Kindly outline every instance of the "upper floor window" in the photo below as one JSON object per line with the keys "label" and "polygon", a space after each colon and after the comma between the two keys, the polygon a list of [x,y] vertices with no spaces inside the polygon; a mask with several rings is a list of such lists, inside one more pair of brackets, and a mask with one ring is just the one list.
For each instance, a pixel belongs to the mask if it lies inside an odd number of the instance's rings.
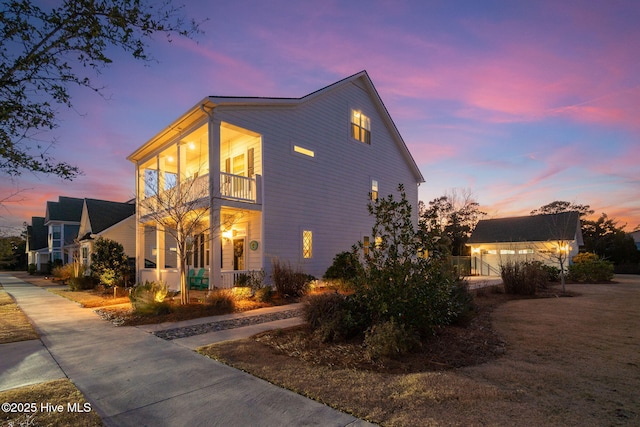
{"label": "upper floor window", "polygon": [[312,258],[313,254],[313,235],[312,231],[308,230],[303,230],[302,241],[302,250],[303,258],[307,259]]}
{"label": "upper floor window", "polygon": [[371,182],[371,199],[372,201],[376,201],[378,198],[379,191],[378,180],[374,179],[372,179]]}
{"label": "upper floor window", "polygon": [[370,128],[370,119],[360,111],[352,110],[351,113],[351,136],[357,140],[367,144],[371,144],[370,137],[371,139]]}

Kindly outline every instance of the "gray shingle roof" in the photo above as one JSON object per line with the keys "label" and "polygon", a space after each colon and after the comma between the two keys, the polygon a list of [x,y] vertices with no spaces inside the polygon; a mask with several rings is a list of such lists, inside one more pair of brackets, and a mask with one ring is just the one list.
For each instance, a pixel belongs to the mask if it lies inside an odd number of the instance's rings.
{"label": "gray shingle roof", "polygon": [[129,217],[135,213],[135,205],[130,203],[124,203],[101,200],[93,199],[85,199],[86,206],[92,233],[99,233],[125,219]]}
{"label": "gray shingle roof", "polygon": [[58,202],[47,201],[45,220],[45,225],[51,221],[60,222],[80,222],[81,218],[84,199],[60,196]]}
{"label": "gray shingle roof", "polygon": [[48,246],[48,228],[44,226],[45,218],[43,217],[32,217],[31,223],[28,227],[29,249],[33,251],[49,247]]}
{"label": "gray shingle roof", "polygon": [[557,214],[551,214],[484,220],[479,221],[467,243],[471,244],[484,243],[540,241],[565,240],[578,240],[578,244],[582,244],[582,237],[580,229],[579,212],[564,212]]}

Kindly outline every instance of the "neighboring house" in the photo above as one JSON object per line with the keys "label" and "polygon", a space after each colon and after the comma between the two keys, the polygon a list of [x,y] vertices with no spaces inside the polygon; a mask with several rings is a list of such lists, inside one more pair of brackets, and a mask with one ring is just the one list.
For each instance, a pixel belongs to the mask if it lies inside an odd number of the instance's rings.
{"label": "neighboring house", "polygon": [[83,265],[91,266],[91,255],[95,239],[100,237],[116,241],[123,246],[125,254],[131,258],[135,257],[135,200],[124,203],[92,199],[84,199],[78,238],[80,260]]}
{"label": "neighboring house", "polygon": [[636,231],[629,233],[634,240],[636,246],[639,251],[640,249],[640,230]]}
{"label": "neighboring house", "polygon": [[500,266],[507,261],[540,261],[548,265],[560,268],[559,262],[562,255],[564,266],[569,265],[583,243],[580,220],[578,212],[563,212],[565,213],[493,219],[479,221],[466,245],[471,247],[471,264],[472,272],[477,275],[500,275]]}
{"label": "neighboring house", "polygon": [[34,264],[38,272],[44,271],[49,261],[48,232],[48,227],[44,226],[45,221],[45,217],[32,217],[31,224],[27,226],[26,252],[28,264]]}
{"label": "neighboring house", "polygon": [[75,241],[78,235],[84,199],[67,197],[60,196],[58,202],[48,201],[46,207],[45,221],[44,224],[48,229],[48,247],[49,259],[53,264],[57,259],[64,264],[73,261],[73,253],[76,248]]}
{"label": "neighboring house", "polygon": [[[160,193],[188,184],[204,188],[208,196],[201,199],[210,210],[207,228],[200,234],[194,237],[189,263],[191,268],[206,269],[211,287],[231,287],[238,275],[250,271],[263,270],[269,278],[273,258],[286,262],[312,276],[321,277],[339,252],[349,250],[358,240],[368,244],[373,222],[366,205],[374,197],[397,193],[398,184],[403,184],[409,201],[417,213],[418,187],[424,179],[366,72],[362,71],[301,98],[206,97],[128,157],[136,166],[138,208],[137,257],[138,281],[162,279],[175,289],[179,282],[175,248],[169,237],[142,206]],[[143,268],[152,263],[156,268]]]}

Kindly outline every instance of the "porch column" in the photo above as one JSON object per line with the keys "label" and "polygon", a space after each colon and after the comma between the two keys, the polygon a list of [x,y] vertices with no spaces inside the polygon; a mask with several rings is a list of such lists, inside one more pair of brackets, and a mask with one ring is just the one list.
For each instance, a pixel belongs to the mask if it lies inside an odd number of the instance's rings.
{"label": "porch column", "polygon": [[139,163],[136,163],[136,198],[135,221],[135,228],[136,232],[135,239],[135,284],[138,284],[142,282],[141,270],[145,267],[144,258],[145,260],[145,249],[146,245],[144,231],[144,224],[142,224],[140,220],[141,216],[141,205],[140,203],[144,195],[144,181],[141,177]]}
{"label": "porch column", "polygon": [[211,242],[210,251],[209,288],[216,286],[221,287],[221,243],[220,236],[221,206],[220,183],[220,140],[221,138],[220,121],[214,119],[213,110],[209,114],[209,130],[208,134],[209,138],[209,180],[210,226],[209,233]]}
{"label": "porch column", "polygon": [[161,280],[161,270],[164,269],[165,263],[165,232],[164,227],[160,224],[156,224],[156,280],[159,281]]}

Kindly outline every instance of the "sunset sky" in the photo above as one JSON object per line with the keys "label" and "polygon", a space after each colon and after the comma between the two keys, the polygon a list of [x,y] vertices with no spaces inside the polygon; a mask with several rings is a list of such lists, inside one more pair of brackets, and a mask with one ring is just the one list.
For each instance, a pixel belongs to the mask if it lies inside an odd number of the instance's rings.
{"label": "sunset sky", "polygon": [[151,50],[157,61],[146,65],[119,52],[113,54],[114,63],[95,79],[104,88],[104,98],[87,90],[73,89],[74,110],[60,109],[61,126],[43,138],[58,140],[52,153],[56,159],[78,165],[85,173],[72,182],[26,173],[15,181],[1,177],[0,197],[18,189],[23,190],[13,202],[2,204],[0,232],[14,231],[33,216],[44,216],[46,200],[57,200],[59,195],[125,201],[134,195],[134,167],[125,157],[207,95],[299,97],[366,69],[427,181],[420,186],[419,197],[426,203],[454,188],[470,190],[490,218],[528,214],[532,210],[557,199],[591,206],[598,215],[603,212],[627,225],[628,232],[640,223],[640,1],[625,1],[447,1],[331,1],[226,1],[188,0],[187,14],[198,19],[208,18],[195,40],[174,38],[171,44],[157,34]]}

